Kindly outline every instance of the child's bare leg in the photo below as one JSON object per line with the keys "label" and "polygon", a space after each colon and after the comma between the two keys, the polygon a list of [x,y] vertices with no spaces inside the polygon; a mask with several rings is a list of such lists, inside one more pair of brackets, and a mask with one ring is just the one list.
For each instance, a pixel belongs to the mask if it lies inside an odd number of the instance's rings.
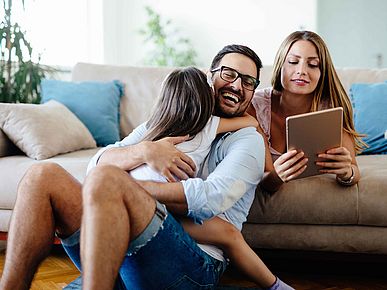
{"label": "child's bare leg", "polygon": [[257,284],[262,287],[271,287],[276,282],[276,278],[266,266],[263,262],[249,246],[245,241],[240,231],[231,224],[218,217],[213,218],[213,219],[205,221],[202,226],[194,223],[189,219],[184,219],[182,222],[183,227],[194,239],[200,243],[212,244],[221,248],[225,251],[232,261],[241,271],[247,275]]}

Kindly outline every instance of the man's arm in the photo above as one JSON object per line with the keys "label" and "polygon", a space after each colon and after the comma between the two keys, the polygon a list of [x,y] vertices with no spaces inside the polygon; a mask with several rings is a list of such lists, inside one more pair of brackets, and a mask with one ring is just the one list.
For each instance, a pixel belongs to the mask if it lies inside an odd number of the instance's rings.
{"label": "man's arm", "polygon": [[265,152],[262,137],[254,128],[249,127],[241,129],[220,139],[210,153],[209,166],[209,171],[211,173],[206,180],[195,178],[182,181],[188,205],[188,215],[198,221],[208,219],[220,214],[227,212],[235,217],[238,216],[235,221],[239,227],[241,223],[241,219],[245,219],[253,200],[256,186],[262,178],[264,170],[264,160]]}
{"label": "man's arm", "polygon": [[126,171],[130,171],[140,165],[147,164],[153,169],[158,172],[171,182],[176,181],[176,177],[180,179],[186,179],[195,174],[195,165],[191,158],[175,148],[175,144],[185,141],[187,137],[168,137],[154,142],[148,141],[143,141],[137,144],[128,146],[108,149],[100,156],[98,163],[99,165],[112,164],[117,166]]}
{"label": "man's arm", "polygon": [[100,156],[96,165],[113,165],[117,166],[126,171],[129,171],[139,166],[140,165],[145,163],[147,147],[150,145],[148,141],[144,141],[137,144],[124,146],[125,147],[111,147],[104,151]]}
{"label": "man's arm", "polygon": [[184,188],[181,182],[175,182],[163,183],[151,181],[137,181],[138,185],[139,184],[147,191],[156,199],[167,206],[168,210],[174,214],[183,215],[187,215],[188,211],[187,201],[184,192]]}
{"label": "man's arm", "polygon": [[154,142],[148,141],[141,141],[146,132],[145,123],[136,128],[134,131],[121,141],[101,149],[91,160],[88,167],[87,172],[94,167],[98,165],[104,165],[108,164],[117,166],[126,171],[131,170],[142,164],[147,164],[155,170],[167,178],[168,181],[175,181],[175,176],[181,179],[185,179],[195,174],[195,165],[190,157],[176,149],[174,145],[186,140],[189,136],[175,137],[168,137]]}

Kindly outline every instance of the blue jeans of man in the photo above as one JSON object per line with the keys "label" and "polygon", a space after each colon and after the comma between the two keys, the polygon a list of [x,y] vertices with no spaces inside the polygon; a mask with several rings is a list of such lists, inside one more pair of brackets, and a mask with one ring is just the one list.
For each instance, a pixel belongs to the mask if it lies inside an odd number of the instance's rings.
{"label": "blue jeans of man", "polygon": [[[217,260],[201,250],[197,244],[184,230],[179,222],[175,220],[173,216],[166,211],[165,206],[157,203],[156,213],[150,223],[143,232],[143,233],[130,243],[125,257],[120,269],[115,289],[151,290],[158,289],[215,289],[221,275],[225,269],[225,262]],[[79,237],[81,237],[79,231],[68,238],[62,241],[63,246],[75,265],[81,270]]]}

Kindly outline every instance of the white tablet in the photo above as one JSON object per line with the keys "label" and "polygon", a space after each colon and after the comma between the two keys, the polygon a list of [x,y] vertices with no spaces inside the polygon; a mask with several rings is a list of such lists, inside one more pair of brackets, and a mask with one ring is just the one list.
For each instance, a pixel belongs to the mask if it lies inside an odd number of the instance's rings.
{"label": "white tablet", "polygon": [[321,160],[317,155],[324,152],[329,149],[342,146],[342,133],[343,111],[342,107],[337,108],[330,109],[291,116],[286,118],[286,129],[287,151],[295,149],[299,151],[303,151],[308,159],[307,167],[303,173],[296,178],[301,178],[320,174],[319,169],[322,168],[314,163]]}

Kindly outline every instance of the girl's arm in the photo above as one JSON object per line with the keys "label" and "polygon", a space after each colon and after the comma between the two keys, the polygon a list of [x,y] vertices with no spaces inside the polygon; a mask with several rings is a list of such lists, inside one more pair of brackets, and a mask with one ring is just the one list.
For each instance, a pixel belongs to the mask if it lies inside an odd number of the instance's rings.
{"label": "girl's arm", "polygon": [[258,123],[256,119],[250,115],[246,113],[244,115],[240,117],[226,118],[220,118],[219,125],[216,133],[218,134],[227,132],[239,130],[239,129],[247,127],[257,127]]}

